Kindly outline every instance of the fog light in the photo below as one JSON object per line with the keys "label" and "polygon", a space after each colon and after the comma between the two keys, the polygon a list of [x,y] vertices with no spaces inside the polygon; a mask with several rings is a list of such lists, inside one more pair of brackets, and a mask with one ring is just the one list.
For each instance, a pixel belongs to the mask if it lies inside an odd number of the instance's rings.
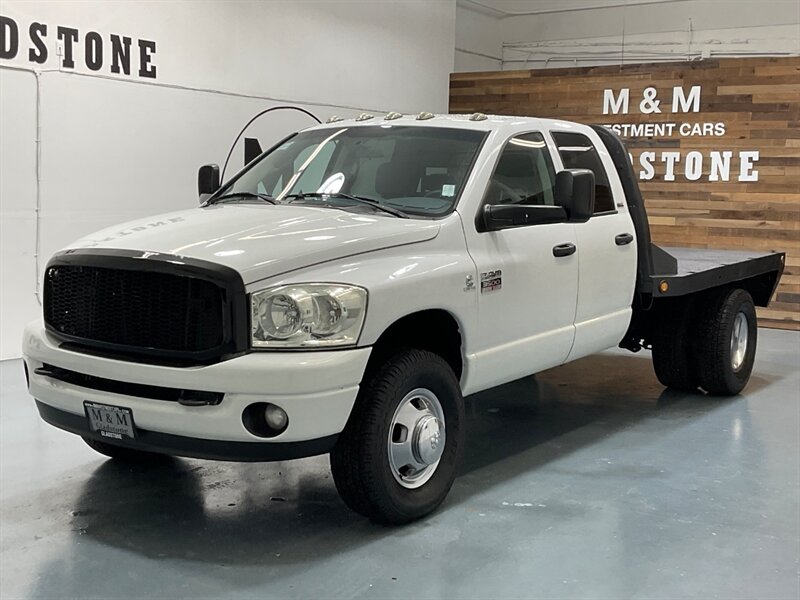
{"label": "fog light", "polygon": [[245,428],[254,435],[264,438],[272,438],[278,436],[284,432],[288,426],[288,415],[283,409],[273,404],[263,402],[259,402],[248,405],[244,410],[242,414],[242,421]]}
{"label": "fog light", "polygon": [[267,424],[271,429],[278,431],[282,431],[288,423],[288,416],[284,410],[277,406],[272,404],[267,404],[264,413]]}

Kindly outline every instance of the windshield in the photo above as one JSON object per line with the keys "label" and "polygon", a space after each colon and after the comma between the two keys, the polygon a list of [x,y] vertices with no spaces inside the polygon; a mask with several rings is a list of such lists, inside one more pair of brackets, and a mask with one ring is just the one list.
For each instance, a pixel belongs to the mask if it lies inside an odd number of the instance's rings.
{"label": "windshield", "polygon": [[438,216],[451,212],[466,181],[471,166],[485,136],[484,132],[463,129],[382,125],[381,126],[332,128],[302,132],[283,143],[251,167],[237,179],[220,190],[217,196],[244,193],[267,195],[281,202],[327,204],[348,210],[376,212],[381,205],[409,215]]}

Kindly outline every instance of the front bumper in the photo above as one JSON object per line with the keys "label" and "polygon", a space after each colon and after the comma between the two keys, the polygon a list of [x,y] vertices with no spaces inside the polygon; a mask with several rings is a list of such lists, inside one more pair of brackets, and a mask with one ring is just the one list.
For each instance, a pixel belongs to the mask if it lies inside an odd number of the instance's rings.
{"label": "front bumper", "polygon": [[[254,352],[209,366],[181,368],[114,360],[61,349],[57,340],[47,333],[39,321],[26,326],[23,342],[23,355],[29,374],[29,389],[44,419],[56,426],[83,435],[89,434],[83,407],[84,400],[125,407],[132,410],[139,435],[135,441],[124,442],[132,447],[179,455],[232,460],[272,460],[325,453],[343,429],[352,409],[370,352],[369,348],[333,351],[293,352]],[[142,385],[216,392],[225,394],[218,405],[186,406],[175,402],[92,389],[34,373],[45,364],[96,377]],[[272,402],[285,410],[289,418],[288,428],[276,437],[265,439],[250,433],[242,423],[242,411],[254,402]],[[242,444],[258,446],[248,450]]]}
{"label": "front bumper", "polygon": [[307,441],[265,443],[201,439],[162,433],[137,428],[137,436],[135,440],[111,440],[90,431],[86,417],[54,408],[37,400],[36,405],[42,419],[48,423],[63,430],[100,441],[138,450],[178,456],[215,460],[240,461],[273,461],[294,459],[327,453],[332,449],[338,436],[334,435]]}

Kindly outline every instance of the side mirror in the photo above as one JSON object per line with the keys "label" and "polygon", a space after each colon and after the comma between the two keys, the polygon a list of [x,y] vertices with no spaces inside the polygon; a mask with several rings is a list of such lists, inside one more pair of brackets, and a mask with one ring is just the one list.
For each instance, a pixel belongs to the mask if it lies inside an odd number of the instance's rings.
{"label": "side mirror", "polygon": [[595,194],[595,177],[592,171],[585,169],[571,169],[557,173],[555,181],[555,195],[556,203],[565,208],[569,222],[582,223],[588,221],[594,212]]}
{"label": "side mirror", "polygon": [[566,211],[563,206],[541,205],[499,204],[489,204],[484,206],[483,223],[485,231],[492,231],[521,226],[539,224],[564,222],[568,219]]}
{"label": "side mirror", "polygon": [[208,164],[200,167],[198,174],[198,193],[201,202],[204,202],[207,198],[218,190],[220,186],[220,170],[218,165],[214,164]]}
{"label": "side mirror", "polygon": [[254,160],[263,153],[263,151],[258,140],[254,138],[244,138],[244,162],[245,166]]}

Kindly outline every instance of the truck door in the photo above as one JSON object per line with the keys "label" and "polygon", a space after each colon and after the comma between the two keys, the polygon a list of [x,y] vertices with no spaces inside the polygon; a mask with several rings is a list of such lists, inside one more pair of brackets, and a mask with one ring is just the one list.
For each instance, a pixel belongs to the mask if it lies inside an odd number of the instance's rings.
{"label": "truck door", "polygon": [[[577,241],[574,225],[563,222],[517,226],[494,231],[482,231],[474,215],[462,215],[469,251],[477,267],[476,292],[478,296],[478,335],[469,357],[470,367],[465,384],[465,394],[499,384],[563,363],[568,355],[574,338],[574,319],[578,285],[578,260],[575,252]],[[499,154],[479,211],[487,204],[554,205],[555,171],[550,151],[542,134],[532,132],[517,135],[507,141]]]}
{"label": "truck door", "polygon": [[617,345],[625,333],[630,322],[636,277],[637,249],[634,227],[625,202],[623,191],[611,159],[602,143],[593,131],[587,133],[551,131],[563,166],[567,169],[578,168],[592,170],[595,175],[595,211],[589,221],[575,225],[578,247],[579,288],[575,319],[575,341],[569,356],[571,360]]}

